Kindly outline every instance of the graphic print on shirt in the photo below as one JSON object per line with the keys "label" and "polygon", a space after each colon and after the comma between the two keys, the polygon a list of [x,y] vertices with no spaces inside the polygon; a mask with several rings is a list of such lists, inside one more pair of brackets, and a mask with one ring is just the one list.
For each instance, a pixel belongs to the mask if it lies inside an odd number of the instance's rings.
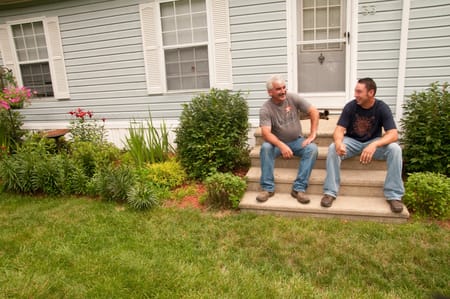
{"label": "graphic print on shirt", "polygon": [[362,137],[367,135],[371,133],[372,132],[372,128],[375,122],[375,116],[367,117],[356,114],[355,116],[355,120],[353,124],[353,132],[358,136]]}

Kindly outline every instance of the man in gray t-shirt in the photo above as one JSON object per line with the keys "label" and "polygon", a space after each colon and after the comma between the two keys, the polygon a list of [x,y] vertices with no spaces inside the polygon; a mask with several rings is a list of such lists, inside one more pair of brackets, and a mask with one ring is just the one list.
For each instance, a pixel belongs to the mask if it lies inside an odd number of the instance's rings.
{"label": "man in gray t-shirt", "polygon": [[[268,92],[270,99],[265,102],[260,110],[260,124],[262,136],[264,141],[261,147],[260,155],[261,165],[261,176],[260,183],[262,191],[258,195],[256,199],[260,202],[264,202],[270,197],[274,195],[275,187],[273,172],[275,159],[280,155],[285,159],[289,159],[295,156],[302,157],[296,178],[293,184],[291,195],[301,203],[305,204],[311,201],[305,194],[312,169],[317,158],[318,150],[316,144],[312,143],[316,137],[319,118],[319,114],[318,110],[296,94],[287,92],[285,80],[280,75],[273,75],[266,83]],[[310,116],[311,124],[311,130],[310,135],[306,138],[302,136],[302,131],[299,116],[299,111],[306,113]]]}

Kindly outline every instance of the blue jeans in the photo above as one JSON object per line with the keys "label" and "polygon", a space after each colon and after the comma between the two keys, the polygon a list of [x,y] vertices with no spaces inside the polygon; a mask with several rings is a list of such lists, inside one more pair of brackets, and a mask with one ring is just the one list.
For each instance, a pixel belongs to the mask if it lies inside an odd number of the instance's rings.
{"label": "blue jeans", "polygon": [[[293,190],[303,192],[305,192],[308,186],[308,183],[311,172],[317,158],[318,152],[317,144],[312,143],[302,148],[302,143],[306,138],[300,137],[295,140],[285,144],[291,149],[295,156],[301,157],[297,175],[293,185]],[[264,142],[261,147],[260,153],[261,171],[260,185],[262,189],[271,192],[275,191],[274,175],[273,175],[275,160],[281,153],[279,148],[267,142]]]}
{"label": "blue jeans", "polygon": [[[387,174],[384,185],[384,195],[388,200],[401,199],[404,193],[404,188],[402,178],[402,151],[400,146],[396,143],[392,143],[385,146],[377,148],[373,156],[374,160],[387,160]],[[339,191],[340,181],[340,169],[341,161],[343,160],[360,154],[365,147],[376,139],[365,142],[360,142],[354,139],[345,136],[343,142],[346,147],[346,155],[342,157],[337,155],[334,142],[329,146],[326,164],[327,173],[323,189],[325,194],[331,195],[336,198]]]}

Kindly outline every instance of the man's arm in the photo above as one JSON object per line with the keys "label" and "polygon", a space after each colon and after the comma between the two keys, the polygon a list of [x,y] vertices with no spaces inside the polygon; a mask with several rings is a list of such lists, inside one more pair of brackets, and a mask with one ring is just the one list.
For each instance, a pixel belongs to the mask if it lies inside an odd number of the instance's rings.
{"label": "man's arm", "polygon": [[368,145],[362,152],[360,156],[360,162],[364,164],[370,163],[372,161],[373,155],[378,147],[381,147],[397,141],[398,139],[398,130],[396,129],[392,129],[387,131],[386,131],[384,135],[379,139],[376,140]]}
{"label": "man's arm", "polygon": [[309,138],[306,138],[302,144],[302,148],[308,145],[314,141],[317,136],[318,125],[319,121],[319,112],[314,106],[310,106],[309,111],[308,109],[308,114],[310,118],[311,125],[310,126],[310,133],[308,137]]}
{"label": "man's arm", "polygon": [[276,136],[271,132],[271,127],[269,126],[261,126],[261,130],[262,136],[264,140],[279,148],[283,158],[288,159],[293,157],[293,153],[291,149]]}
{"label": "man's arm", "polygon": [[344,144],[343,143],[344,135],[346,131],[345,127],[338,125],[337,125],[333,134],[333,137],[335,145],[336,153],[340,156],[342,156],[346,154],[346,149]]}

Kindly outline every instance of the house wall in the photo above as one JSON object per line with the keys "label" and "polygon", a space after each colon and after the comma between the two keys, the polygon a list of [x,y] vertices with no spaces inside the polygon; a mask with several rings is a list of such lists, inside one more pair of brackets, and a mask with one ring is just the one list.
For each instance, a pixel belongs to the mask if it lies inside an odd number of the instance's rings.
{"label": "house wall", "polygon": [[357,78],[369,77],[373,78],[379,87],[377,93],[377,97],[384,101],[394,110],[396,102],[400,44],[402,9],[402,1],[398,0],[384,1],[360,0],[358,8],[358,43],[357,66]]}
{"label": "house wall", "polygon": [[419,91],[428,88],[430,83],[437,81],[442,82],[450,82],[450,4],[448,0],[437,0],[429,1],[411,0],[411,6],[409,24],[408,43],[405,78],[405,96],[411,95],[415,91]]}
{"label": "house wall", "polygon": [[[189,103],[193,93],[171,93],[149,96],[147,92],[139,11],[139,5],[152,0],[78,0],[65,1],[13,10],[0,10],[0,24],[10,21],[46,16],[58,16],[71,100],[35,100],[31,106],[22,111],[26,118],[25,127],[30,128],[57,128],[67,126],[70,110],[80,107],[93,111],[96,116],[107,119],[106,126],[112,130],[112,139],[118,143],[132,118],[147,119],[150,110],[155,122],[163,120],[171,127],[177,125],[183,103]],[[264,81],[272,74],[280,73],[288,77],[287,30],[286,0],[229,0],[229,4],[233,89],[242,91],[247,98],[250,110],[249,118],[253,127],[258,126],[258,110],[267,98]],[[393,110],[398,106],[399,84],[399,62],[401,47],[403,7],[405,0],[358,0],[356,77],[373,77],[380,87],[377,96],[387,102]],[[410,0],[411,4],[407,45],[404,95],[409,95],[414,90],[426,88],[433,81],[450,81],[450,41],[450,18],[446,12],[450,11],[448,0],[434,0],[430,1]]]}

